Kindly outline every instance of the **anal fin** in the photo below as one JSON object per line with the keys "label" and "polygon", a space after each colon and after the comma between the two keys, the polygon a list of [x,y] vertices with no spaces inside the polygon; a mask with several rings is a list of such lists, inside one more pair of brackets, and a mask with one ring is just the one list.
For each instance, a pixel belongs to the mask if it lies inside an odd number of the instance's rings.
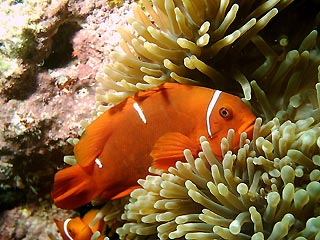
{"label": "anal fin", "polygon": [[132,191],[138,188],[142,188],[141,187],[140,185],[134,185],[136,186],[132,186],[117,194],[110,199],[113,200],[114,200],[128,196]]}

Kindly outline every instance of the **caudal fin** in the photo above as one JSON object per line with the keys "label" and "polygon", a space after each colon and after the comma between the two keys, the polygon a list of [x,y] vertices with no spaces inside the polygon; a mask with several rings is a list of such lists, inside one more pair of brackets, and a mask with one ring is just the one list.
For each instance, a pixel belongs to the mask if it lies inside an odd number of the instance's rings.
{"label": "caudal fin", "polygon": [[57,172],[54,178],[53,190],[51,194],[55,204],[60,208],[67,209],[73,209],[81,206],[86,204],[95,198],[99,195],[95,184],[91,181],[91,176],[87,174],[85,170],[78,165],[76,165],[64,169]]}

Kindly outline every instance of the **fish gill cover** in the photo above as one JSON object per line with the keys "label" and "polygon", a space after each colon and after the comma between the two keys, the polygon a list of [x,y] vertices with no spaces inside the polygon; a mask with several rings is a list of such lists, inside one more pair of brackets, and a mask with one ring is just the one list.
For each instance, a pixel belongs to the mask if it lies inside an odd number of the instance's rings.
{"label": "fish gill cover", "polygon": [[[168,174],[150,169],[150,175],[138,181],[142,188],[133,191],[127,205],[125,200],[108,202],[100,211],[96,219],[103,218],[111,229],[121,225],[116,231],[121,239],[173,239],[177,238],[196,239],[296,239],[320,238],[319,200],[320,196],[320,126],[320,88],[318,72],[320,57],[317,42],[317,33],[314,17],[320,5],[315,1],[272,0],[266,1],[163,0],[143,1],[144,11],[136,4],[132,9],[135,17],[128,20],[132,29],[118,27],[122,38],[120,45],[123,51],[111,53],[114,64],[105,66],[104,71],[96,79],[102,84],[96,99],[101,103],[97,108],[97,115],[106,110],[109,103],[115,104],[140,90],[148,89],[166,82],[207,86],[242,96],[244,101],[257,113],[253,139],[249,140],[242,134],[240,147],[237,151],[232,145],[233,130],[221,143],[224,157],[222,163],[217,161],[204,137],[200,139],[202,150],[195,160],[188,149],[184,151],[186,163],[178,162],[175,168],[170,168]],[[313,13],[301,19],[308,5],[314,5]],[[74,156],[66,156],[66,162],[76,163]],[[301,24],[302,31],[298,31],[292,23]],[[98,238],[98,231],[92,239]],[[292,29],[286,27],[291,22]]]}

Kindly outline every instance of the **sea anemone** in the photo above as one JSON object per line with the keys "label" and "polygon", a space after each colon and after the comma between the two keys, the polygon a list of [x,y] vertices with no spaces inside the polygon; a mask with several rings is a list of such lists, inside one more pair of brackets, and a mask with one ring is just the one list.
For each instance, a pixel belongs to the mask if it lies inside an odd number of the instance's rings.
{"label": "sea anemone", "polygon": [[190,151],[185,149],[186,164],[178,161],[175,168],[170,168],[168,173],[147,176],[145,180],[139,180],[139,184],[144,188],[132,191],[130,202],[126,207],[122,219],[128,221],[117,231],[121,238],[132,238],[136,235],[154,235],[154,238],[167,239],[183,238],[190,239],[212,239],[216,238],[229,239],[269,239],[296,238],[307,239],[320,237],[319,201],[320,197],[319,145],[320,133],[319,122],[309,118],[295,122],[287,121],[282,124],[276,118],[261,126],[262,119],[258,118],[255,124],[253,141],[246,139],[245,133],[241,137],[241,145],[238,151],[232,148],[233,131],[229,130],[229,136],[222,141],[224,157],[221,163],[213,155],[209,144],[203,136],[200,140],[202,148],[198,158],[194,159]]}
{"label": "sea anemone", "polygon": [[320,87],[318,73],[320,61],[319,50],[316,45],[318,32],[314,29],[295,42],[287,36],[281,36],[278,45],[269,41],[270,37],[261,34],[280,11],[288,7],[293,1],[288,0],[250,1],[179,0],[152,1],[153,7],[148,0],[142,0],[146,11],[137,6],[133,7],[134,18],[129,20],[132,30],[118,27],[123,39],[120,43],[123,52],[113,52],[110,57],[115,61],[112,65],[105,66],[104,73],[96,77],[102,86],[96,98],[102,103],[97,109],[98,114],[104,111],[109,103],[115,104],[138,91],[156,86],[166,82],[176,82],[216,88],[239,95],[251,107],[258,117],[255,124],[253,139],[249,140],[242,134],[239,148],[234,148],[231,143],[235,133],[230,129],[228,136],[221,143],[223,162],[219,162],[212,153],[209,144],[204,137],[200,138],[202,150],[195,160],[189,150],[184,151],[186,163],[178,162],[167,174],[150,168],[150,175],[138,181],[142,188],[133,191],[121,217],[123,226],[116,230],[121,239],[149,238],[224,239],[269,239],[294,238],[307,239],[320,237],[319,201],[320,197],[320,150]]}
{"label": "sea anemone", "polygon": [[[184,0],[178,0],[152,1],[153,7],[148,0],[142,0],[146,13],[137,4],[132,7],[134,17],[128,20],[132,29],[121,27],[117,28],[123,39],[119,42],[123,52],[113,52],[110,56],[114,63],[104,67],[104,74],[98,75],[97,79],[105,89],[99,89],[97,100],[106,103],[117,103],[138,91],[156,86],[166,82],[178,82],[184,84],[203,85],[209,87],[241,93],[241,89],[234,79],[241,84],[247,99],[250,99],[250,86],[241,73],[240,69],[249,70],[241,64],[248,54],[243,54],[251,41],[254,43],[268,61],[270,69],[257,69],[256,75],[262,76],[262,71],[268,72],[273,70],[279,62],[276,53],[265,47],[266,43],[258,34],[278,12],[288,6],[293,0],[283,1],[275,0],[261,1],[258,7],[256,1],[217,1],[202,0],[195,2]],[[113,88],[116,92],[105,91]]]}

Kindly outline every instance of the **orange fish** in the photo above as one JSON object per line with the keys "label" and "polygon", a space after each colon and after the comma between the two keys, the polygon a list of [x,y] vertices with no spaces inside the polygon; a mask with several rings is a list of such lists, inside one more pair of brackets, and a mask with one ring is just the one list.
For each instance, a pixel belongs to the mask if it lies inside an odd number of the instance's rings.
{"label": "orange fish", "polygon": [[54,220],[60,232],[61,237],[62,236],[63,240],[87,240],[91,239],[91,237],[96,231],[100,231],[101,234],[98,240],[103,240],[105,236],[103,235],[104,229],[104,221],[102,220],[99,221],[91,227],[90,224],[91,222],[95,217],[99,210],[95,209],[93,209],[89,211],[82,217],[84,218],[77,217],[73,218],[69,218],[64,221],[62,221],[55,219]]}
{"label": "orange fish", "polygon": [[132,190],[138,187],[137,180],[146,176],[151,165],[156,168],[166,170],[171,166],[175,166],[176,160],[184,161],[183,149],[190,149],[195,157],[201,149],[199,141],[199,136],[206,136],[215,155],[221,158],[221,148],[220,143],[222,138],[227,136],[227,132],[231,128],[235,130],[234,146],[239,146],[239,135],[245,131],[250,139],[252,137],[253,125],[256,117],[244,103],[238,97],[220,91],[202,87],[184,85],[172,83],[167,83],[147,91],[141,91],[117,105],[108,110],[89,125],[78,143],[74,146],[74,153],[78,164],[56,172],[52,196],[55,203],[59,208],[72,209],[81,206],[97,198],[103,200],[120,198],[129,195]]}

